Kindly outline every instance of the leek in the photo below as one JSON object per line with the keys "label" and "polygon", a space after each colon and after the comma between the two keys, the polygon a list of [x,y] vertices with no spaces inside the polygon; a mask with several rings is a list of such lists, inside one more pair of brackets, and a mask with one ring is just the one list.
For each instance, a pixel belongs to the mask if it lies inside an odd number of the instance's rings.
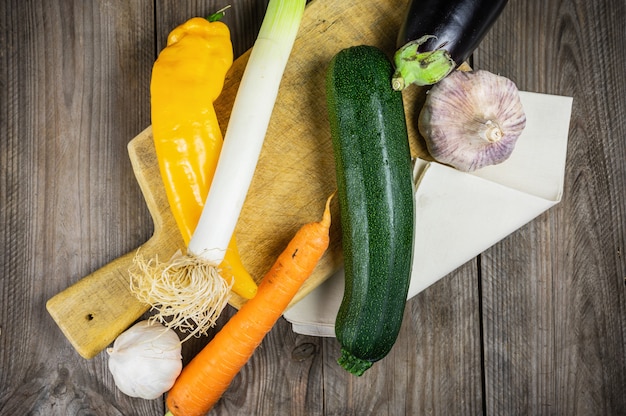
{"label": "leek", "polygon": [[200,256],[217,265],[222,261],[227,247],[234,231],[257,164],[282,77],[298,31],[306,2],[305,0],[270,0],[257,38],[253,47],[236,96],[220,156],[204,208],[193,236],[188,245],[188,254]]}

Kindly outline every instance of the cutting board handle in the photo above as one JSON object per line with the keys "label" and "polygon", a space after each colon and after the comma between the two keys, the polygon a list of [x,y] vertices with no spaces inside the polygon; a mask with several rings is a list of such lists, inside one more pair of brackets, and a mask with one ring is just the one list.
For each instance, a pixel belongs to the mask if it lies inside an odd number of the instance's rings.
{"label": "cutting board handle", "polygon": [[[73,285],[49,299],[46,305],[48,311],[61,330],[80,355],[88,359],[92,358],[105,348],[122,332],[138,319],[142,314],[148,310],[148,306],[139,302],[129,290],[128,270],[132,265],[136,252],[133,251],[115,260],[79,281]],[[115,302],[110,301],[115,298]]]}

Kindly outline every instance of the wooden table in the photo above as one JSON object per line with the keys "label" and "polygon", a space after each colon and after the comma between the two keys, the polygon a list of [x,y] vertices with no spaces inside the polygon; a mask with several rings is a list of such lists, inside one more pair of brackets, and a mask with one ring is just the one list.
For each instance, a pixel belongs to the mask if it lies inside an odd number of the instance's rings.
{"label": "wooden table", "polygon": [[[626,415],[626,120],[626,21],[626,3],[622,0],[511,0],[498,22],[473,56],[473,66],[507,75],[523,90],[574,97],[563,201],[408,302],[401,335],[390,355],[358,379],[335,365],[340,350],[335,339],[294,335],[288,322],[281,319],[211,414],[232,415]],[[170,29],[193,15],[205,15],[229,3],[221,0],[192,1],[84,0],[47,1],[17,0],[0,3],[0,263],[0,413],[10,415],[163,415],[164,401],[131,399],[118,392],[108,371],[106,353],[86,361],[75,352],[45,310],[45,301],[91,272],[146,241],[152,233],[151,220],[126,155],[126,143],[150,123],[149,86],[151,66]],[[239,0],[225,19],[233,31],[236,57],[253,45],[267,0]],[[185,344],[184,355],[190,358],[207,339]],[[229,308],[219,325],[233,313]]]}

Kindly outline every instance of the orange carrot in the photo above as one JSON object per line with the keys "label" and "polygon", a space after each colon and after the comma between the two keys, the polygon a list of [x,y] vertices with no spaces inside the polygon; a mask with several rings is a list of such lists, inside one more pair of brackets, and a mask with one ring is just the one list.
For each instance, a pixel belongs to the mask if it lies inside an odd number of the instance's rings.
{"label": "orange carrot", "polygon": [[300,228],[260,283],[256,296],[245,303],[204,348],[182,371],[167,396],[168,415],[183,416],[198,416],[205,415],[221,397],[239,371],[246,363],[287,307],[305,280],[310,276],[329,244],[329,230],[331,221],[330,208],[331,195],[327,201],[322,221],[306,224]]}

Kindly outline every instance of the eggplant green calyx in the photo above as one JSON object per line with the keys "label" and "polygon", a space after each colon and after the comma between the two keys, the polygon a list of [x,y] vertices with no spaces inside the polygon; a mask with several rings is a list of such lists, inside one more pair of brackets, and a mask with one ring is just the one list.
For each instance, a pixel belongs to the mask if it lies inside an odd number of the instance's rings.
{"label": "eggplant green calyx", "polygon": [[439,49],[428,51],[420,52],[419,47],[429,39],[433,37],[427,35],[406,44],[396,51],[394,56],[395,72],[392,79],[392,86],[394,90],[400,91],[412,84],[422,86],[435,84],[452,72],[457,65],[445,49]]}

